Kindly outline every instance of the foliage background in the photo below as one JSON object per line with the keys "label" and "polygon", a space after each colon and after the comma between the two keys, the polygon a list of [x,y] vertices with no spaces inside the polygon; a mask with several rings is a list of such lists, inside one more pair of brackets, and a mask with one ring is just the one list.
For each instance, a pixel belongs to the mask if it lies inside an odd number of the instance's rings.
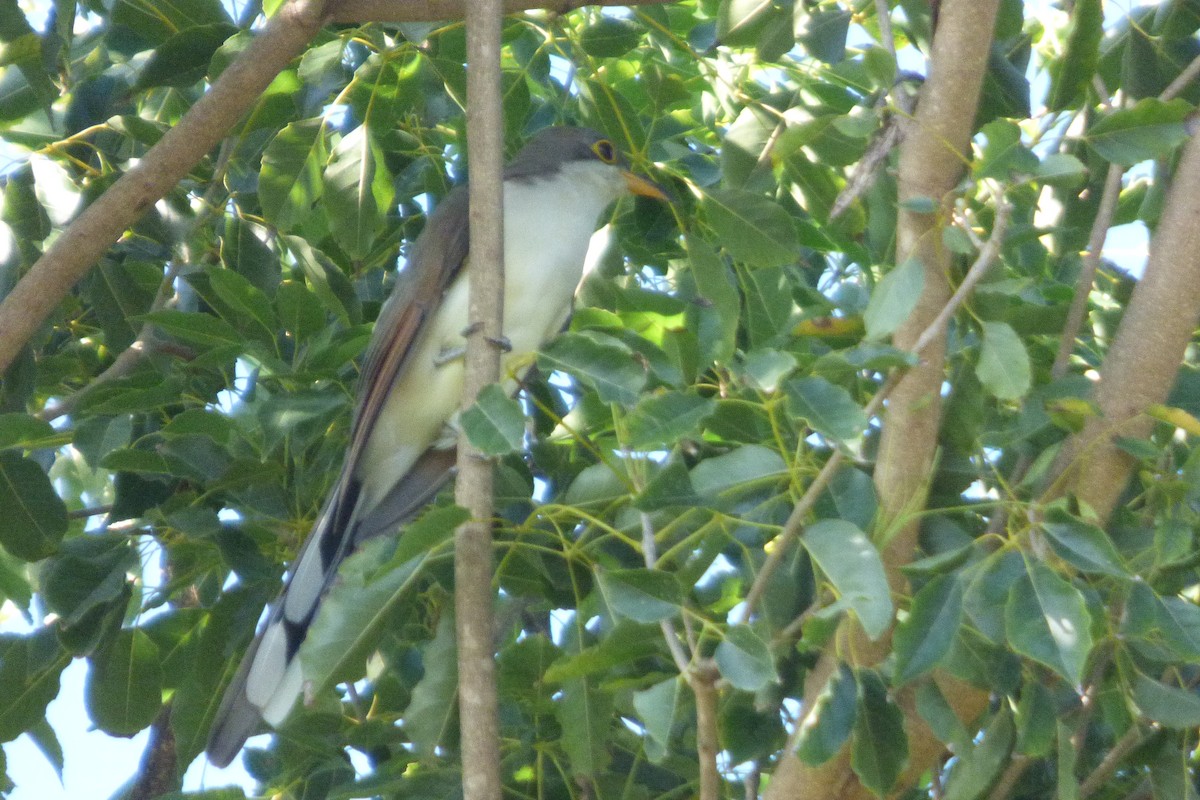
{"label": "foliage background", "polygon": [[[1200,251],[1167,199],[1200,194],[1187,154],[1200,4],[1179,0],[1123,11],[1105,34],[1100,0],[1035,12],[1023,2],[942,2],[938,21],[928,3],[700,1],[512,16],[504,27],[505,139],[511,151],[542,125],[578,122],[602,129],[678,198],[673,207],[624,200],[610,218],[618,242],[583,288],[572,329],[546,348],[519,404],[492,394],[467,433],[499,459],[497,570],[503,772],[509,794],[541,797],[845,797],[902,792],[967,797],[1193,797],[1200,652],[1195,540],[1200,499],[1200,392],[1194,345]],[[206,157],[112,246],[6,368],[0,404],[0,591],[35,631],[0,635],[0,740],[27,735],[60,767],[64,756],[44,713],[71,658],[87,659],[86,711],[95,727],[117,737],[152,729],[145,762],[121,796],[162,797],[201,751],[218,695],[336,472],[346,437],[356,358],[426,210],[463,174],[464,32],[461,23],[347,22],[348,7],[283,71]],[[2,179],[0,292],[6,295],[81,212],[150,151],[243,50],[253,55],[259,5],[63,2],[37,31],[13,2],[0,5],[0,138],[22,154]],[[455,796],[459,783],[449,533],[462,515],[445,500],[395,542],[374,542],[348,565],[302,657],[326,690],[245,764],[265,793],[299,797]],[[1099,259],[1107,228],[1138,220],[1154,232],[1156,251],[1139,286],[1166,286],[1141,327],[1118,328],[1137,306],[1136,279]],[[1136,368],[1108,371],[1119,346]]]}

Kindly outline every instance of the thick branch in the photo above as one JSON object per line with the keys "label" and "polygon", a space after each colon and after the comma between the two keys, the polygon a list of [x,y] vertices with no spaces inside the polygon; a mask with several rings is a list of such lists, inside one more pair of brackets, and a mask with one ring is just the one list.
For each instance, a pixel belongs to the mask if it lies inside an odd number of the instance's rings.
{"label": "thick branch", "polygon": [[[949,256],[941,245],[942,218],[948,215],[950,197],[963,171],[990,47],[999,0],[955,0],[943,4],[933,45],[929,78],[922,88],[915,118],[901,148],[899,183],[900,201],[931,197],[940,207],[938,213],[920,213],[907,207],[900,212],[897,261],[916,257],[924,267],[924,291],[915,309],[893,338],[898,347],[910,349],[950,300]],[[884,420],[875,479],[880,500],[881,530],[898,530],[884,547],[885,567],[893,590],[904,591],[905,581],[898,568],[910,559],[916,543],[917,524],[909,515],[923,507],[936,446],[940,412],[940,389],[944,378],[945,334],[933,337],[922,352],[922,362],[906,373],[890,396]],[[871,795],[853,776],[845,750],[817,769],[809,768],[789,752],[781,761],[766,793],[768,800],[805,800],[813,798],[846,800]],[[842,651],[855,654],[859,663],[875,663],[887,653],[889,641],[868,642],[855,622],[845,622],[838,640],[854,639]],[[911,753],[925,753],[942,747],[915,714],[906,714]],[[805,682],[805,706],[811,706],[836,658],[826,653]],[[966,689],[956,707],[964,717],[976,706],[979,693]],[[925,769],[928,763],[913,758],[913,769]],[[904,780],[914,780],[911,770]]]}
{"label": "thick branch", "polygon": [[699,766],[699,790],[697,796],[699,800],[717,800],[720,796],[720,777],[717,765],[717,757],[720,750],[718,735],[717,693],[715,683],[718,673],[714,665],[709,664],[691,671],[688,680],[696,698],[697,747]]}
{"label": "thick branch", "polygon": [[1067,471],[1057,488],[1073,492],[1105,519],[1111,514],[1132,474],[1137,461],[1114,444],[1113,436],[1146,437],[1154,422],[1144,414],[1148,407],[1166,400],[1200,316],[1200,228],[1195,221],[1200,218],[1200,141],[1192,139],[1185,148],[1164,205],[1164,212],[1153,239],[1145,273],[1134,290],[1116,336],[1100,371],[1101,376],[1095,399],[1101,414],[1089,420],[1082,432],[1069,441],[1059,462]]}
{"label": "thick branch", "polygon": [[[500,75],[502,5],[500,0],[478,0],[467,6],[468,83],[467,134],[472,163],[469,189],[470,255],[469,318],[462,408],[471,406],[482,389],[498,380],[502,337],[504,279],[502,153],[503,116]],[[472,519],[456,531],[455,568],[455,598],[464,800],[501,800],[499,733],[494,658],[492,519],[493,515],[493,466],[463,438],[459,442],[455,501],[469,511]]]}
{"label": "thick branch", "polygon": [[4,371],[56,306],[120,236],[173,187],[219,142],[278,74],[303,49],[325,22],[325,0],[292,0],[264,25],[262,32],[222,74],[216,82],[144,157],[73,221],[0,305],[0,372]]}

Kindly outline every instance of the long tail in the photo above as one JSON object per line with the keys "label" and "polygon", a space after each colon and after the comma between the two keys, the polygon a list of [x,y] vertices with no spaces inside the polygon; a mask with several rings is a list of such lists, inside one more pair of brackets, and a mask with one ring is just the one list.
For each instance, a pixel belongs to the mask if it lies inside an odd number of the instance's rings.
{"label": "long tail", "polygon": [[451,473],[455,455],[453,450],[428,450],[378,505],[364,513],[359,507],[359,482],[344,476],[329,498],[294,563],[288,580],[268,616],[267,621],[248,648],[239,669],[226,690],[211,727],[207,747],[209,761],[220,768],[229,765],[249,737],[257,733],[263,720],[275,727],[282,723],[304,690],[304,680],[297,654],[318,611],[322,597],[335,579],[339,565],[361,542],[379,535],[393,533],[435,495]]}

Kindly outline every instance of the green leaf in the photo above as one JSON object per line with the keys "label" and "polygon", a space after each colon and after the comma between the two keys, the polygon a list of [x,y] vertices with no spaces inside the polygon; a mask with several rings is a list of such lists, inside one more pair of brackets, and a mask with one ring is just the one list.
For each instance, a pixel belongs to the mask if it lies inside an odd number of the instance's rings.
{"label": "green leaf", "polygon": [[1193,111],[1192,105],[1180,99],[1164,102],[1155,98],[1147,98],[1136,103],[1133,107],[1115,110],[1104,116],[1087,131],[1086,139],[1104,159],[1125,166],[1131,166],[1141,161],[1166,157],[1180,144],[1189,137],[1187,122]]}
{"label": "green leaf", "polygon": [[52,426],[47,422],[25,413],[0,413],[0,449],[13,448],[32,449],[55,438],[56,434]]}
{"label": "green leaf", "polygon": [[643,490],[637,494],[633,500],[633,506],[642,511],[654,511],[666,508],[704,505],[703,499],[694,491],[686,465],[679,460],[672,460],[655,473]]}
{"label": "green leaf", "polygon": [[1032,379],[1029,356],[1019,336],[1008,323],[984,321],[982,325],[982,341],[976,374],[986,390],[1000,400],[1019,400],[1029,391]]}
{"label": "green leaf", "polygon": [[622,619],[616,623],[611,632],[596,645],[585,647],[563,657],[551,664],[544,674],[544,680],[549,683],[561,683],[604,673],[658,653],[660,649],[655,637],[660,637],[657,628],[652,629]]}
{"label": "green leaf", "polygon": [[637,451],[672,446],[682,439],[694,436],[716,408],[716,402],[710,398],[703,398],[691,392],[669,391],[643,398],[631,411],[625,419],[628,446]]}
{"label": "green leaf", "polygon": [[830,674],[828,682],[816,699],[810,712],[805,715],[797,736],[796,755],[808,765],[817,766],[827,761],[837,753],[849,738],[853,730],[857,711],[858,686],[852,669],[844,663],[839,663],[837,670]]}
{"label": "green leaf", "polygon": [[1086,181],[1088,172],[1086,166],[1075,156],[1062,153],[1053,153],[1043,158],[1034,173],[1037,180],[1045,184],[1059,188],[1069,189],[1078,188]]}
{"label": "green leaf", "polygon": [[0,742],[11,741],[32,728],[45,718],[47,705],[59,694],[61,672],[72,660],[60,647],[54,629],[47,625],[29,636],[0,633],[0,729]]}
{"label": "green leaf", "polygon": [[855,525],[845,520],[823,519],[808,527],[803,535],[802,540],[811,557],[833,586],[841,602],[853,610],[868,636],[873,640],[879,638],[891,626],[893,610],[889,587],[878,551],[864,533]]}
{"label": "green leaf", "polygon": [[1015,712],[1015,720],[1018,731],[1016,747],[1021,754],[1033,757],[1044,757],[1050,754],[1054,746],[1056,731],[1057,711],[1053,696],[1042,684],[1035,682],[1026,682],[1021,689],[1021,696]]}
{"label": "green leaf", "polygon": [[238,32],[238,28],[227,21],[184,29],[171,36],[155,48],[139,73],[135,85],[135,90],[143,90],[154,86],[189,87],[204,78],[213,55],[228,38]]}
{"label": "green leaf", "polygon": [[1015,123],[1007,120],[996,120],[984,126],[981,132],[986,138],[986,145],[982,148],[981,158],[973,164],[972,170],[977,177],[1007,180],[1014,174],[1020,175],[1035,172],[1039,163],[1037,157],[1021,143],[1021,130]]}
{"label": "green leaf", "polygon": [[156,717],[162,705],[162,671],[157,647],[144,632],[138,629],[121,629],[106,649],[93,655],[89,660],[90,668],[85,689],[85,699],[89,716],[96,726],[110,735],[119,736],[131,736],[149,725]]}
{"label": "green leaf", "polygon": [[763,392],[774,393],[779,387],[781,381],[796,369],[797,363],[796,357],[788,352],[772,348],[757,348],[744,355],[742,366],[746,380],[753,387]]}
{"label": "green leaf", "polygon": [[619,57],[638,46],[645,31],[643,26],[631,20],[602,16],[582,29],[579,35],[579,44],[585,53],[594,57]]}
{"label": "green leaf", "polygon": [[962,621],[962,586],[956,575],[940,575],[930,581],[915,596],[908,616],[898,625],[894,639],[894,650],[896,661],[894,681],[896,685],[904,684],[933,667],[950,649]]}
{"label": "green leaf", "polygon": [[432,758],[449,733],[451,724],[457,714],[458,673],[454,615],[444,612],[439,619],[434,638],[422,648],[422,664],[424,675],[413,688],[411,700],[404,714],[403,726],[411,740],[416,753],[424,759]]}
{"label": "green leaf", "polygon": [[505,392],[499,385],[492,384],[485,387],[479,394],[475,403],[461,414],[461,426],[472,445],[485,455],[498,456],[520,451],[523,447],[526,428],[526,419],[519,403]]}
{"label": "green leaf", "polygon": [[799,245],[796,230],[790,217],[780,205],[762,195],[738,189],[708,189],[704,195],[703,206],[718,239],[734,259],[752,266],[763,267],[781,266],[795,262],[799,255]]}
{"label": "green leaf", "polygon": [[1057,726],[1057,758],[1056,769],[1057,775],[1056,800],[1080,800],[1080,784],[1075,774],[1078,761],[1079,752],[1075,745],[1075,732],[1060,720]]}
{"label": "green leaf", "polygon": [[671,730],[674,723],[679,705],[682,678],[672,677],[655,684],[649,688],[633,693],[632,702],[648,737],[665,752],[668,748]]}
{"label": "green leaf", "polygon": [[1077,107],[1084,102],[1088,88],[1096,72],[1100,42],[1103,35],[1104,15],[1101,0],[1080,0],[1072,7],[1070,21],[1066,34],[1066,48],[1062,57],[1050,63],[1051,83],[1046,102],[1048,109],[1055,112]]}
{"label": "green leaf", "polygon": [[[609,762],[608,737],[614,705],[613,696],[589,676],[564,681],[559,700],[555,705],[555,712],[562,730],[561,744],[570,762],[571,774],[593,776]],[[563,648],[568,654],[577,655],[582,649],[580,640],[582,623],[576,618],[568,626]],[[610,633],[608,639],[616,634]]]}
{"label": "green leaf", "polygon": [[794,34],[797,43],[801,44],[810,55],[828,64],[836,64],[842,61],[845,56],[847,38],[852,15],[850,11],[839,7],[810,9],[802,4],[794,7]]}
{"label": "green leaf", "polygon": [[68,528],[67,508],[55,492],[47,475],[36,462],[10,450],[0,451],[0,508],[4,509],[4,520],[0,527],[0,543],[11,555],[26,561],[38,561],[54,552]]}
{"label": "green leaf", "polygon": [[69,626],[77,623],[98,606],[105,605],[117,599],[130,579],[130,573],[138,569],[139,562],[131,541],[127,536],[106,534],[73,538],[63,543],[58,553],[46,561],[40,572],[40,593],[48,609],[58,614],[63,623]]}
{"label": "green leaf", "polygon": [[334,148],[331,159],[324,173],[324,200],[322,204],[329,219],[331,233],[343,251],[353,259],[363,259],[368,256],[384,226],[395,196],[394,181],[388,170],[383,150],[364,124],[346,134]]}
{"label": "green leaf", "polygon": [[916,711],[929,726],[939,741],[952,746],[956,752],[965,752],[971,743],[971,735],[939,688],[936,682],[930,679],[919,683],[916,690]]}
{"label": "green leaf", "polygon": [[864,323],[868,338],[876,340],[888,337],[904,322],[915,307],[924,287],[924,272],[921,264],[916,258],[909,258],[886,275],[873,290],[864,315]]}
{"label": "green leaf", "polygon": [[166,333],[184,342],[206,348],[235,345],[239,347],[244,344],[243,337],[229,323],[211,314],[199,312],[188,312],[175,309],[165,309],[142,315],[139,319],[153,324]]}
{"label": "green leaf", "polygon": [[639,623],[651,623],[670,618],[680,613],[682,601],[682,588],[675,576],[671,573],[653,569],[638,568],[623,570],[599,570],[596,574],[597,582],[606,602],[616,614]]}
{"label": "green leaf", "polygon": [[289,124],[275,136],[264,152],[259,179],[259,198],[265,218],[281,231],[288,231],[296,227],[312,210],[324,191],[322,173],[328,154],[325,138],[325,123],[321,117],[296,121]]}
{"label": "green leaf", "polygon": [[743,485],[766,479],[776,479],[786,474],[786,465],[776,451],[760,445],[751,444],[743,446],[724,454],[705,459],[691,469],[692,484],[697,493],[711,502],[720,495]]}
{"label": "green leaf", "polygon": [[326,308],[334,313],[345,324],[356,324],[362,320],[361,304],[353,285],[337,265],[299,236],[287,235],[279,239],[292,254],[315,292]]}
{"label": "green leaf", "polygon": [[216,23],[229,23],[230,19],[219,0],[190,0],[186,3],[161,3],[149,6],[135,3],[121,3],[112,7],[112,23],[129,29],[150,44],[164,41],[181,30]]}
{"label": "green leaf", "polygon": [[705,360],[723,364],[729,361],[735,351],[738,323],[741,312],[739,296],[730,270],[708,243],[692,234],[686,238],[686,246],[691,272],[699,299],[704,301],[706,305],[696,306],[693,311],[699,318],[695,327],[702,354],[706,354]]}
{"label": "green leaf", "polygon": [[277,313],[283,327],[292,334],[297,343],[304,343],[325,326],[325,316],[321,304],[313,292],[309,291],[302,283],[294,281],[284,281],[277,287],[275,299]]}
{"label": "green leaf", "polygon": [[1055,552],[1066,561],[1083,572],[1128,578],[1130,574],[1108,535],[1100,528],[1073,517],[1062,508],[1052,508],[1047,511],[1042,529]]}
{"label": "green leaf", "polygon": [[720,673],[735,688],[753,692],[780,680],[767,644],[747,625],[736,625],[727,629],[725,636],[715,650],[714,657]]}
{"label": "green leaf", "polygon": [[539,368],[546,372],[565,371],[595,390],[603,402],[633,405],[647,379],[646,371],[633,357],[632,350],[615,338],[589,331],[581,333],[567,333],[558,337],[539,352],[537,359]]}
{"label": "green leaf", "polygon": [[1200,723],[1200,697],[1194,689],[1182,688],[1157,681],[1136,671],[1131,697],[1141,713],[1147,718],[1168,728],[1185,729],[1195,729]]}
{"label": "green leaf", "polygon": [[834,385],[824,378],[815,376],[786,382],[785,388],[789,401],[789,407],[793,415],[807,421],[812,428],[826,437],[845,442],[861,437],[867,425],[867,419],[862,409],[844,388]]}
{"label": "green leaf", "polygon": [[880,797],[887,795],[895,783],[907,762],[908,756],[907,737],[904,730],[904,714],[888,697],[886,686],[877,673],[871,670],[863,670],[858,673],[859,697],[859,708],[855,723],[851,755],[851,767],[864,786]]}
{"label": "green leaf", "polygon": [[982,740],[972,746],[965,752],[956,754],[959,758],[950,774],[945,787],[945,800],[972,800],[983,796],[999,775],[1002,768],[1008,763],[1015,735],[1013,720],[1007,704],[1003,704],[984,731]]}
{"label": "green leaf", "polygon": [[1012,586],[1005,609],[1005,623],[1009,641],[1014,650],[1053,669],[1077,687],[1081,685],[1086,661],[1092,646],[1090,620],[1082,593],[1040,561],[1027,562],[1027,574]]}
{"label": "green leaf", "polygon": [[235,326],[250,321],[257,323],[256,337],[267,343],[274,341],[279,322],[275,317],[270,300],[264,292],[239,273],[228,269],[211,269],[206,271],[211,287],[221,300],[229,306],[236,318],[226,320]]}

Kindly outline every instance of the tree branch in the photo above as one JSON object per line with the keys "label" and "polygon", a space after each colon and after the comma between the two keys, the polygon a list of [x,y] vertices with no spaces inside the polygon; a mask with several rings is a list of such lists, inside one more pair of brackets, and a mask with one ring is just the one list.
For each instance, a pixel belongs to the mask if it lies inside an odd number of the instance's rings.
{"label": "tree branch", "polygon": [[1154,236],[1145,273],[1135,287],[1114,340],[1102,366],[1095,399],[1101,414],[1088,420],[1083,430],[1068,441],[1056,466],[1062,473],[1047,496],[1072,491],[1105,521],[1113,511],[1138,462],[1113,442],[1114,433],[1139,439],[1149,435],[1154,421],[1144,415],[1150,405],[1165,402],[1200,317],[1200,228],[1195,221],[1200,218],[1200,141],[1193,139],[1186,144],[1164,205],[1164,212]]}
{"label": "tree branch", "polygon": [[[503,114],[500,75],[502,8],[501,0],[477,0],[467,6],[468,94],[467,135],[471,161],[469,208],[470,242],[469,309],[462,408],[471,407],[481,390],[499,379],[503,318],[504,278],[502,152]],[[494,653],[492,520],[493,514],[493,472],[492,465],[462,435],[458,447],[455,501],[469,511],[472,518],[457,530],[455,540],[455,602],[464,800],[499,800],[502,794]]]}
{"label": "tree branch", "polygon": [[699,800],[717,800],[720,796],[720,776],[717,767],[717,756],[719,751],[716,679],[718,674],[715,665],[709,664],[689,671],[688,678],[689,684],[695,694],[697,711],[697,746],[699,765]]}
{"label": "tree branch", "polygon": [[1057,378],[1065,375],[1070,358],[1087,312],[1090,294],[1102,254],[1105,241],[1114,218],[1121,189],[1124,170],[1119,164],[1109,164],[1103,191],[1089,238],[1087,251],[1083,257],[1074,295],[1063,330],[1052,369],[1052,375]]}
{"label": "tree branch", "polygon": [[[844,459],[843,450],[835,450],[795,506],[783,526],[750,589],[738,616],[739,622],[747,622],[766,588],[766,584],[802,530],[804,521]],[[1001,199],[998,203],[992,234],[981,249],[975,261],[954,293],[925,329],[915,340],[911,352],[920,357],[927,346],[940,337],[944,337],[949,321],[976,286],[990,270],[999,257],[1012,207]],[[898,368],[892,372],[864,409],[864,415],[868,420],[878,413],[884,402],[899,383],[905,370]]]}
{"label": "tree branch", "polygon": [[[953,0],[942,4],[932,48],[930,74],[922,88],[915,118],[901,147],[898,187],[902,207],[898,224],[897,262],[916,257],[924,267],[924,289],[916,307],[892,339],[897,347],[910,350],[950,300],[950,260],[940,236],[948,199],[959,182],[967,156],[998,8],[999,0]],[[888,400],[875,476],[884,528],[899,522],[898,531],[883,548],[884,565],[893,591],[904,591],[906,582],[899,568],[910,559],[916,544],[917,523],[908,512],[923,505],[937,443],[946,343],[944,334],[933,337],[922,352],[922,362],[903,375]],[[871,796],[852,774],[847,749],[816,769],[802,763],[788,748],[766,791],[767,800],[848,799]],[[910,768],[900,781],[910,783],[943,745],[912,711],[905,714],[910,743]],[[844,621],[834,641],[854,640],[843,651],[856,654],[857,663],[875,663],[887,653],[890,636],[870,643],[855,621]],[[806,679],[804,705],[811,706],[837,660],[828,649]],[[980,693],[966,688],[960,698],[947,695],[961,714],[977,707]],[[940,210],[924,214],[903,202],[919,198],[933,199]]]}
{"label": "tree branch", "polygon": [[257,39],[239,55],[214,84],[144,157],[73,221],[0,305],[0,373],[7,369],[13,359],[70,290],[88,272],[106,250],[157,201],[167,194],[224,136],[288,63],[302,51],[325,22],[325,0],[291,0],[266,24]]}

